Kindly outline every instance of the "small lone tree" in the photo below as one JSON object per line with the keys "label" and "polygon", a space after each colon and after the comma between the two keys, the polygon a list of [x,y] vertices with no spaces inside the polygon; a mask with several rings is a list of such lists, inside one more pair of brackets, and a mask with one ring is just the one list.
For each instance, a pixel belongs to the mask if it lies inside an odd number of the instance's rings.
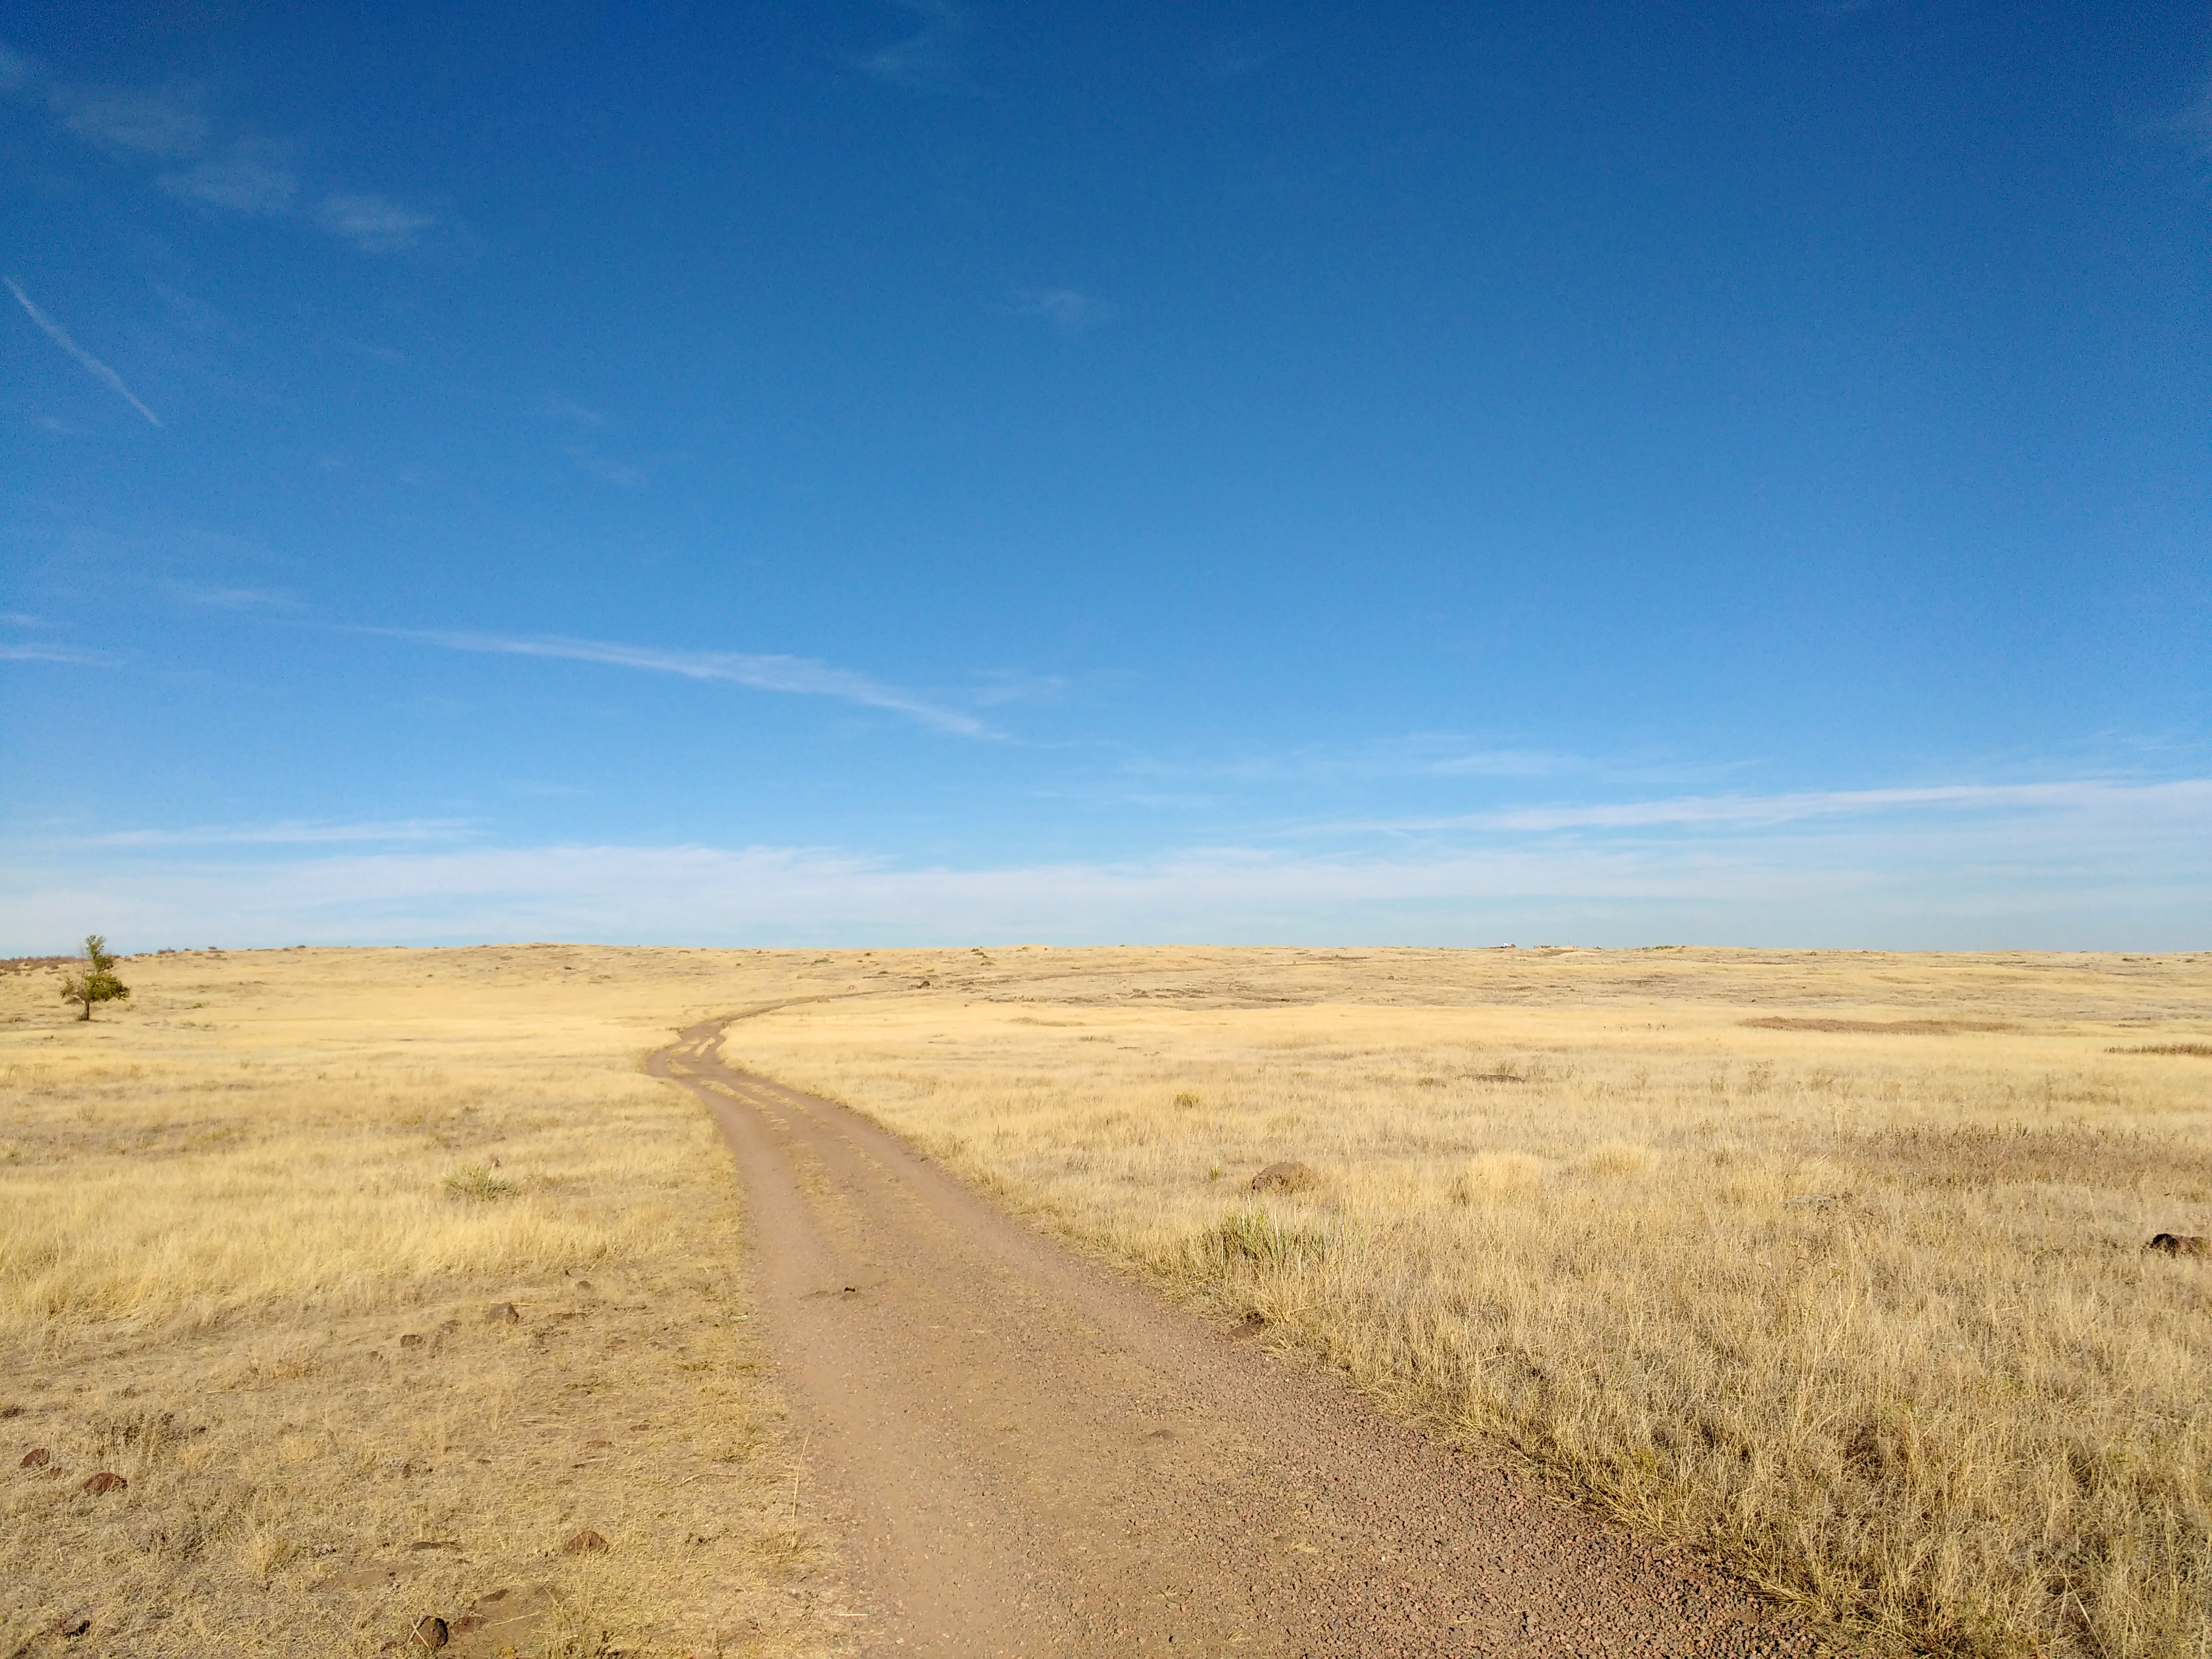
{"label": "small lone tree", "polygon": [[85,970],[65,975],[60,992],[63,1000],[82,1006],[81,1020],[90,1021],[94,1004],[129,999],[131,993],[112,970],[116,958],[107,951],[105,936],[96,934],[87,937],[84,945]]}

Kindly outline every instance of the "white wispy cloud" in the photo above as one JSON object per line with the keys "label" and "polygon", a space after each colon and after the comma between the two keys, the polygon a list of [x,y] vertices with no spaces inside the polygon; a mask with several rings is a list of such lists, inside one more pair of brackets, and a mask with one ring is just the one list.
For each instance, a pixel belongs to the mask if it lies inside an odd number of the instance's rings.
{"label": "white wispy cloud", "polygon": [[204,88],[186,83],[149,88],[79,86],[52,80],[35,60],[0,44],[0,94],[20,94],[44,104],[65,131],[125,160],[144,158],[180,163],[155,179],[160,189],[181,202],[205,210],[309,223],[369,254],[394,254],[411,251],[440,218],[425,210],[382,193],[325,188],[310,209],[302,206],[303,185],[295,159],[295,146],[284,139],[237,136],[218,153],[208,154],[214,134]]}
{"label": "white wispy cloud", "polygon": [[37,64],[27,56],[0,42],[0,94],[12,94],[29,86],[38,75]]}
{"label": "white wispy cloud", "polygon": [[289,595],[265,589],[242,587],[198,588],[180,586],[173,590],[186,603],[214,609],[251,611],[298,612],[307,609],[304,602]]}
{"label": "white wispy cloud", "polygon": [[569,397],[556,394],[547,400],[540,410],[546,417],[593,429],[603,427],[606,422],[604,414]]}
{"label": "white wispy cloud", "polygon": [[2212,73],[2208,73],[2203,79],[2195,96],[2182,110],[2161,124],[2166,130],[2182,137],[2202,158],[2212,161]]}
{"label": "white wispy cloud", "polygon": [[997,707],[1014,704],[1054,702],[1064,698],[1068,688],[1065,677],[1033,674],[1018,669],[990,671],[980,676],[980,683],[969,695],[969,701],[978,707]]}
{"label": "white wispy cloud", "polygon": [[349,242],[363,252],[383,254],[403,252],[415,246],[422,233],[435,222],[434,216],[378,194],[332,194],[325,198],[317,210],[316,222],[323,229]]}
{"label": "white wispy cloud", "polygon": [[1590,769],[1589,762],[1553,751],[1508,748],[1465,748],[1455,745],[1446,750],[1406,754],[1402,763],[1415,775],[1441,777],[1479,777],[1522,779],[1555,775],[1565,771]]}
{"label": "white wispy cloud", "polygon": [[1254,36],[1243,36],[1219,43],[1203,59],[1207,70],[1223,79],[1242,79],[1281,58],[1284,50],[1279,43]]}
{"label": "white wispy cloud", "polygon": [[196,87],[175,86],[155,88],[87,88],[58,85],[49,89],[48,101],[66,128],[78,137],[111,149],[161,157],[191,155],[204,144],[210,130],[203,96]]}
{"label": "white wispy cloud", "polygon": [[126,401],[150,423],[158,428],[164,425],[159,417],[131,391],[115,371],[78,345],[58,324],[29,298],[15,277],[2,278],[27,315],[54,343]]}
{"label": "white wispy cloud", "polygon": [[858,673],[814,659],[785,655],[672,650],[557,636],[511,636],[435,630],[376,629],[372,631],[450,649],[486,653],[568,659],[670,674],[696,680],[726,682],[765,690],[826,696],[902,714],[933,729],[966,737],[996,736],[985,724],[973,717]]}
{"label": "white wispy cloud", "polygon": [[188,169],[162,174],[158,182],[170,195],[205,207],[257,216],[283,216],[292,211],[301,187],[289,146],[270,140],[240,139],[222,155],[204,159]]}
{"label": "white wispy cloud", "polygon": [[2212,926],[2212,780],[2131,786],[2096,781],[2039,786],[2040,794],[1986,799],[1984,813],[1929,823],[1906,804],[1778,827],[1706,820],[1690,836],[1629,835],[1601,842],[1546,833],[1503,834],[1486,844],[1385,855],[1306,855],[1228,847],[1168,850],[1119,860],[921,867],[832,848],[589,845],[466,848],[221,860],[82,858],[75,842],[15,848],[0,884],[0,934],[27,948],[68,940],[90,914],[131,944],[544,939],[706,942],[1254,941],[1716,943],[1897,948],[2199,949]]}
{"label": "white wispy cloud", "polygon": [[566,453],[580,470],[623,489],[636,490],[645,489],[648,480],[643,469],[633,464],[610,457],[587,446],[571,445]]}
{"label": "white wispy cloud", "polygon": [[1462,814],[1348,821],[1310,826],[1310,833],[1616,830],[1732,826],[1776,827],[1820,818],[1926,811],[1956,812],[2100,808],[2124,801],[2131,810],[2212,815],[2212,781],[2191,780],[2152,784],[2091,780],[2019,784],[1962,784],[1899,788],[1798,792],[1759,795],[1689,796],[1653,800],[1526,806]]}
{"label": "white wispy cloud", "polygon": [[0,642],[0,660],[51,663],[82,666],[113,666],[118,659],[108,653],[69,647],[41,643]]}
{"label": "white wispy cloud", "polygon": [[1111,319],[1117,309],[1111,303],[1071,288],[1020,290],[1016,296],[1021,308],[1029,314],[1044,317],[1062,332],[1080,333],[1098,326]]}
{"label": "white wispy cloud", "polygon": [[384,843],[404,844],[451,842],[470,838],[477,828],[470,821],[452,819],[410,819],[349,823],[307,820],[289,820],[261,824],[207,825],[171,829],[141,829],[105,832],[88,837],[88,844],[108,848],[247,847],[295,847]]}
{"label": "white wispy cloud", "polygon": [[1601,775],[1649,783],[1650,763],[1594,758],[1554,751],[1483,744],[1449,734],[1419,734],[1349,745],[1308,745],[1287,750],[1242,755],[1223,759],[1188,760],[1154,755],[1133,756],[1122,764],[1127,776],[1208,783],[1250,785],[1342,782],[1387,779],[1452,779],[1474,777],[1522,780],[1570,775]]}
{"label": "white wispy cloud", "polygon": [[960,84],[959,44],[969,25],[966,12],[945,0],[892,0],[921,21],[915,34],[862,59],[864,71],[878,79],[914,91],[951,92]]}
{"label": "white wispy cloud", "polygon": [[203,299],[158,281],[151,285],[154,293],[180,325],[193,334],[225,342],[235,341],[241,337],[241,331],[222,312]]}

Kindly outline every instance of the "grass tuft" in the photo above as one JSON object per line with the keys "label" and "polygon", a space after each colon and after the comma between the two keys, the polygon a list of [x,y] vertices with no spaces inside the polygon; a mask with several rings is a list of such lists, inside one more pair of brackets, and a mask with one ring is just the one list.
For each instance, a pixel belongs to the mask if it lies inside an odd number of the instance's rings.
{"label": "grass tuft", "polygon": [[441,1184],[447,1194],[454,1198],[468,1201],[489,1203],[512,1197],[518,1190],[514,1184],[496,1175],[491,1166],[478,1162],[461,1165],[444,1176]]}
{"label": "grass tuft", "polygon": [[1255,1207],[1232,1212],[1200,1237],[1200,1255],[1224,1264],[1249,1262],[1271,1269],[1282,1269],[1295,1262],[1317,1259],[1326,1252],[1327,1238],[1318,1231],[1286,1226],[1273,1214]]}

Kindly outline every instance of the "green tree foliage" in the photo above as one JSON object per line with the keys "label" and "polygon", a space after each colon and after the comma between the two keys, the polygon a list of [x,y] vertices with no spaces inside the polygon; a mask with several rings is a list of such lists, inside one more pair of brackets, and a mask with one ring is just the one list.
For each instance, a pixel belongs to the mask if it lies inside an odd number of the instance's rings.
{"label": "green tree foliage", "polygon": [[84,944],[85,969],[65,975],[61,989],[62,999],[82,1006],[81,1020],[90,1021],[95,1003],[127,1000],[131,993],[112,971],[116,957],[107,951],[105,936],[95,934],[88,937]]}

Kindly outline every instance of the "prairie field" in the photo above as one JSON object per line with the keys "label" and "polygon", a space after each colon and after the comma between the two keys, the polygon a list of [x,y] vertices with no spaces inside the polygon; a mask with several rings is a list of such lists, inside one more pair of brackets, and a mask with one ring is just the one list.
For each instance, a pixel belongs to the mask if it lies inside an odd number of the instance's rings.
{"label": "prairie field", "polygon": [[[434,951],[295,951],[138,957],[118,965],[133,997],[82,1024],[57,999],[50,968],[0,976],[0,1653],[364,1655],[411,1650],[415,1622],[434,1614],[454,1633],[446,1655],[825,1654],[841,1641],[834,1563],[803,1515],[798,1462],[747,1325],[734,1178],[717,1138],[686,1098],[637,1070],[672,1022],[783,990],[783,969],[732,954],[541,949]],[[126,1485],[96,1495],[84,1483],[104,1472]]]}
{"label": "prairie field", "polygon": [[[2212,1261],[2146,1250],[2154,1234],[2212,1235],[2212,957],[1893,956],[1705,951],[976,951],[913,994],[794,1006],[732,1025],[724,1043],[732,1062],[858,1106],[1066,1237],[1336,1366],[1386,1407],[1466,1443],[1504,1443],[1633,1526],[1694,1544],[1876,1649],[1989,1655],[2206,1656],[2212,1635]],[[1310,1186],[1255,1194],[1255,1175],[1279,1161],[1305,1165]]]}
{"label": "prairie field", "polygon": [[[1393,1413],[1545,1469],[1564,1493],[1729,1562],[1871,1651],[2140,1656],[2212,1655],[2212,1259],[2147,1251],[2154,1234],[2212,1235],[2212,957],[1913,957],[1711,951],[998,950],[832,953],[520,947],[177,954],[125,961],[132,1000],[76,1023],[44,967],[0,978],[0,1655],[398,1652],[425,1613],[450,1621],[449,1655],[828,1655],[856,1626],[747,1308],[739,1201],[726,1154],[688,1097],[639,1070],[678,1026],[725,1014],[732,1062],[858,1106],[1044,1226],[1275,1344],[1318,1356]],[[1274,1163],[1304,1166],[1277,1190],[1251,1185]]]}

